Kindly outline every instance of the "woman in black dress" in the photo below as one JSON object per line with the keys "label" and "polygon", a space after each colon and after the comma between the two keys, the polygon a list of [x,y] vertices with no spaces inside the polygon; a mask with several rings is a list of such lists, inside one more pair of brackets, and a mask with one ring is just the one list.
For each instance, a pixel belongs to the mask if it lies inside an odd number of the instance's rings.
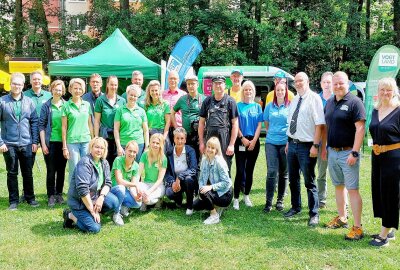
{"label": "woman in black dress", "polygon": [[388,239],[394,239],[394,233],[393,228],[398,229],[399,221],[399,195],[400,173],[400,108],[399,91],[395,80],[391,78],[382,78],[378,84],[378,103],[372,113],[371,123],[369,128],[373,141],[372,166],[372,174],[371,178],[372,188],[372,195],[374,216],[382,219],[382,225],[380,233],[373,235],[373,239],[369,244],[380,247],[389,245]]}

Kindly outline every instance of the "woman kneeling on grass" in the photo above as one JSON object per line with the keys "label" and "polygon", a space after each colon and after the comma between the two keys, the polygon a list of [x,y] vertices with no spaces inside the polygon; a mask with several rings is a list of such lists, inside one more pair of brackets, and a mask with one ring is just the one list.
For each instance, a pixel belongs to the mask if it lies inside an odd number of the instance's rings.
{"label": "woman kneeling on grass", "polygon": [[203,223],[207,225],[219,223],[222,212],[215,209],[221,210],[226,207],[231,203],[233,195],[232,192],[232,182],[229,176],[227,164],[222,155],[220,143],[217,137],[211,137],[207,142],[205,155],[203,156],[200,168],[199,182],[200,198],[195,201],[193,206],[194,210],[210,210],[210,216]]}
{"label": "woman kneeling on grass", "polygon": [[144,153],[141,157],[139,165],[139,175],[141,175],[144,170],[144,179],[140,182],[138,192],[142,199],[142,204],[140,210],[144,212],[147,208],[147,205],[153,205],[157,204],[156,207],[161,205],[163,197],[165,193],[165,188],[163,182],[167,166],[167,159],[164,154],[164,138],[163,134],[156,133],[151,136],[150,141],[150,145],[149,150]]}
{"label": "woman kneeling on grass", "polygon": [[119,185],[111,188],[111,181],[109,164],[106,159],[107,155],[107,142],[105,139],[96,137],[89,142],[89,154],[81,158],[74,170],[69,187],[68,198],[68,204],[71,210],[65,209],[63,213],[64,223],[64,228],[73,228],[75,223],[80,230],[85,232],[98,233],[101,227],[100,222],[100,213],[113,212],[113,220],[116,225],[124,225],[121,215],[119,213],[122,202],[124,198],[123,191],[125,187]]}
{"label": "woman kneeling on grass", "polygon": [[127,217],[129,214],[129,208],[139,208],[142,204],[140,195],[138,195],[138,181],[140,177],[139,173],[139,165],[135,160],[140,150],[138,145],[134,140],[127,142],[125,149],[125,156],[119,156],[115,159],[112,167],[111,176],[113,186],[121,185],[125,187],[123,194],[124,194],[124,197],[120,212],[123,216]]}

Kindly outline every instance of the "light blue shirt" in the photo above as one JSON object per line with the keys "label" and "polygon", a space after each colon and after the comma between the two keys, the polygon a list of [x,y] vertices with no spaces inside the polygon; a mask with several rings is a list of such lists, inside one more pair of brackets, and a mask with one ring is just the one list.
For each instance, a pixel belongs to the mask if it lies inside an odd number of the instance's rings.
{"label": "light blue shirt", "polygon": [[232,182],[229,176],[228,172],[228,168],[225,162],[221,156],[216,156],[210,163],[204,156],[200,166],[200,173],[198,183],[199,181],[199,188],[207,185],[209,179],[212,186],[212,190],[217,192],[219,197],[228,192],[232,185]]}
{"label": "light blue shirt", "polygon": [[286,134],[288,126],[287,119],[289,111],[289,107],[283,104],[278,107],[278,106],[271,102],[266,107],[264,111],[264,121],[267,121],[269,124],[267,133],[266,138],[266,143],[277,145],[286,145],[288,138]]}
{"label": "light blue shirt", "polygon": [[242,131],[243,136],[254,136],[258,125],[258,123],[263,121],[263,117],[262,110],[261,106],[257,103],[249,103],[239,102],[237,105],[239,117],[238,116],[239,122],[239,126],[241,133]]}

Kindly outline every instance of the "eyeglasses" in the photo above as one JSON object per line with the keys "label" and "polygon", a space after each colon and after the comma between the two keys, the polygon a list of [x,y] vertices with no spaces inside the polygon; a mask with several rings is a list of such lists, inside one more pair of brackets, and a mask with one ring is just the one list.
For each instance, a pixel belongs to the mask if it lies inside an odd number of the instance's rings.
{"label": "eyeglasses", "polygon": [[11,85],[14,86],[19,87],[23,87],[24,85],[25,84],[20,84],[12,82]]}

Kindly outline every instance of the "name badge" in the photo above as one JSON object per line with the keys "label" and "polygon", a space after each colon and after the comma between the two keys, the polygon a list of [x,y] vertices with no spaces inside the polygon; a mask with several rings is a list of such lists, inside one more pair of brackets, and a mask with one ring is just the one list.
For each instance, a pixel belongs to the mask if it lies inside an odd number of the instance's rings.
{"label": "name badge", "polygon": [[243,152],[247,150],[246,149],[245,146],[241,145],[239,147],[239,151]]}

